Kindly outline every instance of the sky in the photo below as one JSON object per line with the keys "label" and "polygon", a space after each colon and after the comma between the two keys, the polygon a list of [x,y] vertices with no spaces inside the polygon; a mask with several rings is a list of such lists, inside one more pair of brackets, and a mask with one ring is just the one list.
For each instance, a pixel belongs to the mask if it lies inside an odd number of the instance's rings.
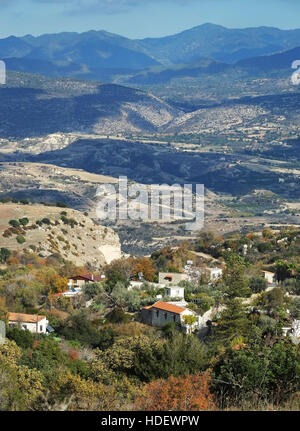
{"label": "sky", "polygon": [[37,35],[47,33],[56,33],[64,31],[84,32],[90,30],[104,30],[131,38],[158,37],[174,34],[189,28],[209,22],[231,28],[238,28],[262,26],[271,26],[285,29],[300,28],[300,0],[0,0],[0,38],[6,37],[10,35],[21,36],[28,34]]}

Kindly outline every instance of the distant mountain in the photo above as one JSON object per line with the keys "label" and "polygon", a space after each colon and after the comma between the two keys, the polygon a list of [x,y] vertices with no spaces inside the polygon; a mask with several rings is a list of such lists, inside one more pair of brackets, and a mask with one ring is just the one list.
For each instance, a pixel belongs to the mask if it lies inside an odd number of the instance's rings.
{"label": "distant mountain", "polygon": [[[135,71],[144,70],[162,65],[167,66],[188,64],[189,73],[192,77],[198,67],[201,74],[201,68],[206,68],[213,73],[221,67],[220,63],[226,63],[233,64],[245,59],[273,54],[292,49],[300,45],[300,29],[294,30],[282,30],[270,27],[264,27],[240,29],[229,29],[215,24],[204,24],[171,36],[133,40],[114,34],[103,31],[90,31],[82,33],[69,33],[47,34],[36,37],[29,35],[20,38],[12,36],[0,40],[0,59],[11,59],[7,65],[21,71],[42,73],[52,76],[80,76],[93,79],[104,79],[110,82],[114,81],[118,75],[133,75]],[[200,64],[207,59],[211,59],[217,63],[206,66]],[[173,76],[183,74],[179,69],[174,69]],[[152,78],[161,78],[157,74]]]}
{"label": "distant mountain", "polygon": [[146,54],[126,48],[116,41],[109,41],[104,39],[101,32],[89,32],[88,34],[84,33],[80,38],[76,37],[66,41],[59,39],[60,43],[54,42],[50,39],[47,44],[44,42],[32,49],[30,53],[26,54],[26,58],[47,60],[51,61],[72,63],[84,65],[87,69],[96,68],[123,68],[140,69],[160,64]]}
{"label": "distant mountain", "polygon": [[203,75],[208,74],[212,75],[224,72],[232,67],[230,65],[210,59],[203,59],[197,62],[189,64],[184,64],[173,66],[157,67],[142,71],[136,73],[126,81],[130,84],[149,85],[162,84],[168,82],[172,79],[197,77]]}
{"label": "distant mountain", "polygon": [[11,58],[15,57],[20,58],[53,62],[57,64],[57,68],[74,63],[79,65],[88,71],[94,68],[113,68],[142,69],[160,64],[157,61],[142,51],[135,48],[136,43],[120,36],[100,31],[92,31],[80,34],[76,33],[64,33],[35,37],[28,35],[22,38],[11,37],[0,40],[0,57],[5,58]]}
{"label": "distant mountain", "polygon": [[256,57],[248,59],[242,60],[236,63],[236,66],[245,69],[250,73],[253,71],[256,72],[266,72],[273,71],[288,70],[292,72],[291,68],[292,64],[295,60],[300,60],[300,47],[296,47],[296,48],[275,54],[272,55]]}
{"label": "distant mountain", "polygon": [[105,82],[114,82],[117,76],[122,76],[128,77],[135,75],[138,71],[133,69],[109,68],[88,68],[86,65],[69,62],[59,62],[35,59],[33,58],[17,58],[13,57],[11,58],[3,58],[6,64],[8,70],[28,73],[33,74],[39,74],[51,77],[68,77],[95,80],[99,80]]}
{"label": "distant mountain", "polygon": [[140,41],[141,46],[158,61],[164,64],[190,63],[198,60],[203,57],[218,60],[222,62],[233,63],[242,59],[274,53],[299,46],[300,40],[300,29],[294,30],[282,30],[270,27],[265,27],[238,29],[229,29],[222,26],[211,24],[204,24],[171,36],[160,38],[148,38]]}
{"label": "distant mountain", "polygon": [[23,57],[27,54],[32,50],[32,46],[25,41],[24,42],[21,38],[13,37],[15,36],[10,36],[10,37],[2,39],[0,39],[0,57],[1,59],[9,57]]}
{"label": "distant mountain", "polygon": [[270,55],[259,56],[238,61],[234,64],[228,64],[209,59],[203,59],[197,62],[188,64],[182,64],[175,66],[156,67],[136,72],[125,81],[132,85],[150,85],[163,84],[169,82],[173,79],[180,79],[184,80],[190,78],[195,78],[207,75],[227,75],[231,73],[233,77],[238,76],[242,76],[245,78],[253,78],[261,76],[270,76],[270,72],[275,77],[291,75],[293,71],[291,68],[292,64],[295,60],[300,59],[300,47]]}

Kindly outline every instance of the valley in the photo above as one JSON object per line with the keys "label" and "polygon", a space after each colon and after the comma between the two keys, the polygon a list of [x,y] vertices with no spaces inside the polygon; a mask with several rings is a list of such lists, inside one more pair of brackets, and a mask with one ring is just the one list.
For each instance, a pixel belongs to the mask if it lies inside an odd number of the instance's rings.
{"label": "valley", "polygon": [[[210,411],[212,423],[216,412],[281,411],[299,410],[300,262],[300,29],[289,30],[270,27],[229,28],[208,23],[166,36],[168,29],[182,29],[185,13],[190,12],[190,26],[195,20],[198,5],[202,21],[207,7],[217,17],[225,3],[182,1],[139,2],[135,0],[64,1],[28,0],[25,4],[32,7],[33,34],[19,35],[28,25],[25,19],[19,27],[21,2],[0,1],[1,14],[13,17],[16,36],[0,37],[0,411],[81,411],[86,426],[89,411],[96,413],[98,426],[117,425],[117,412],[122,415],[118,424],[132,427],[130,412],[161,412],[156,416],[146,416],[146,426],[159,419],[166,425],[183,423],[185,427],[203,416],[186,413]],[[87,22],[117,22],[119,32],[145,14],[129,31],[147,33],[147,25],[161,37],[131,38],[101,30],[86,30]],[[62,32],[39,34],[38,15],[44,11],[46,15],[54,30],[68,21]],[[239,0],[230,0],[230,22],[241,24],[247,0],[231,11],[231,6]],[[250,8],[256,12],[254,22],[259,22],[260,6]],[[62,16],[49,13],[60,8]],[[82,424],[77,414],[75,428]],[[28,415],[28,427],[35,424]]]}
{"label": "valley", "polygon": [[[69,207],[88,213],[95,220],[96,192],[98,184],[116,184],[120,176],[127,176],[130,184],[205,184],[205,229],[212,229],[221,235],[225,233],[260,229],[264,227],[300,223],[299,198],[300,168],[299,151],[300,101],[299,87],[291,84],[291,61],[298,55],[297,32],[278,32],[247,29],[243,32],[205,25],[170,39],[134,41],[102,32],[89,32],[85,34],[46,35],[36,38],[1,40],[0,54],[7,59],[8,71],[6,85],[0,87],[0,197],[10,196],[35,202],[65,202]],[[106,221],[105,224],[118,232],[124,252],[141,255],[191,236],[180,219],[171,223],[124,220]],[[223,41],[237,40],[241,47],[245,42],[244,34],[260,46],[267,33],[276,43],[254,50],[235,52],[224,51],[222,55],[214,50],[214,32],[222,36]],[[102,44],[110,54],[106,60],[95,57],[92,64],[92,51]],[[73,52],[64,72],[52,62]],[[184,48],[197,37],[202,58]],[[90,74],[79,73],[74,54],[88,64]],[[54,41],[60,46],[59,52],[48,49]],[[117,45],[123,53],[116,62]],[[126,52],[133,64],[126,62],[122,56]],[[39,62],[39,56],[43,57],[43,68]],[[171,51],[171,47],[178,47],[178,52]]]}

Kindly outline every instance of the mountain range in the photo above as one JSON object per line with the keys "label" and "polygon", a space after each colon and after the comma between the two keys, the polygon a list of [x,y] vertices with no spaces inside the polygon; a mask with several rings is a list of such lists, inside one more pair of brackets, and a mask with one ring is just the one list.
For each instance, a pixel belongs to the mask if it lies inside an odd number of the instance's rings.
{"label": "mountain range", "polygon": [[[204,24],[174,35],[160,38],[131,39],[103,31],[90,31],[83,33],[69,33],[47,34],[35,37],[31,35],[20,37],[11,36],[0,40],[0,58],[6,61],[8,69],[60,77],[65,76],[102,80],[108,82],[118,82],[118,77],[122,76],[122,82],[141,83],[150,83],[159,76],[159,83],[178,76],[194,76],[200,73],[218,73],[231,68],[255,70],[260,69],[265,70],[271,67],[282,68],[285,64],[297,59],[300,43],[300,29],[290,30],[282,30],[271,27],[263,27],[240,29],[229,29],[215,24]],[[140,71],[146,71],[152,76],[148,79],[139,76]]]}

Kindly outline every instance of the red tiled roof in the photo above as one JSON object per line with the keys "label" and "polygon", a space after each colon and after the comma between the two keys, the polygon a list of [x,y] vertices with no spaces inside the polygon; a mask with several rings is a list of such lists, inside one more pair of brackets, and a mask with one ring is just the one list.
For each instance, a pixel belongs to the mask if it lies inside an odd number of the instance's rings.
{"label": "red tiled roof", "polygon": [[144,309],[150,309],[154,308],[162,310],[171,312],[175,314],[181,314],[184,310],[185,312],[186,308],[182,307],[172,304],[167,303],[160,301],[159,301],[152,305],[153,306],[144,307]]}
{"label": "red tiled roof", "polygon": [[46,318],[46,316],[42,315],[37,315],[25,314],[19,313],[9,312],[9,321],[16,322],[36,323]]}

